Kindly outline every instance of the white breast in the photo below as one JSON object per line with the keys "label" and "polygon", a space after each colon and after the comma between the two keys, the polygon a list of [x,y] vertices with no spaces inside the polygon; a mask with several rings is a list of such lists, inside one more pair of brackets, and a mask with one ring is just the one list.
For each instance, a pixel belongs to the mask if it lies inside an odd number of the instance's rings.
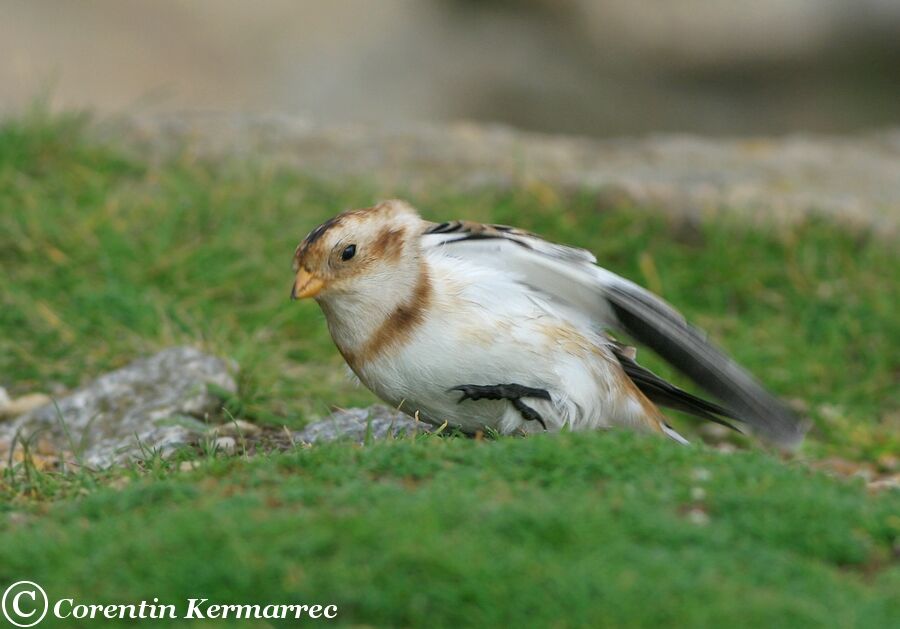
{"label": "white breast", "polygon": [[377,395],[409,414],[437,425],[445,421],[470,433],[488,426],[504,434],[544,430],[537,422],[525,422],[509,402],[482,400],[457,403],[461,393],[448,389],[465,384],[488,385],[513,383],[548,390],[553,402],[536,399],[522,400],[540,414],[551,431],[566,426],[576,430],[626,424],[635,427],[646,427],[646,419],[640,405],[622,390],[620,368],[608,349],[606,340],[583,316],[522,285],[516,277],[505,271],[477,266],[432,250],[425,256],[435,293],[427,317],[402,347],[393,348],[359,367],[359,376]]}

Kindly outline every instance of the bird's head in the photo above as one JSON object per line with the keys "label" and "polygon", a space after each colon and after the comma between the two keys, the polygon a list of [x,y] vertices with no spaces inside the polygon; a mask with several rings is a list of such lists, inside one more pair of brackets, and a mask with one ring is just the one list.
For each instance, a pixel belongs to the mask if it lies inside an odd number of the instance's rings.
{"label": "bird's head", "polygon": [[380,203],[374,207],[344,212],[325,222],[311,231],[296,249],[293,261],[295,279],[291,295],[292,299],[314,298],[320,302],[343,298],[353,301],[387,298],[401,290],[408,290],[407,284],[416,278],[419,259],[419,246],[415,230],[421,231],[422,220],[414,209],[403,201],[394,200]]}

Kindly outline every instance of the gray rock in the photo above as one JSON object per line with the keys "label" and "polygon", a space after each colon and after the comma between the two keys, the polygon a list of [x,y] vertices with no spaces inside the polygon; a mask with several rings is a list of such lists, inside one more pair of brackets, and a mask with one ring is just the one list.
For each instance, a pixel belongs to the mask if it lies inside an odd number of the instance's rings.
{"label": "gray rock", "polygon": [[214,444],[216,449],[230,455],[236,451],[237,443],[234,437],[228,436],[223,436],[215,439]]}
{"label": "gray rock", "polygon": [[257,163],[292,167],[307,174],[343,183],[350,177],[374,183],[380,195],[389,195],[399,188],[425,194],[431,189],[539,186],[562,191],[596,191],[598,204],[627,204],[693,219],[716,213],[734,215],[749,222],[794,222],[810,214],[825,216],[854,227],[873,229],[878,236],[896,237],[900,223],[900,128],[849,136],[791,135],[783,137],[709,138],[681,135],[659,135],[633,139],[598,140],[523,132],[499,126],[472,124],[436,125],[419,124],[394,127],[322,125],[294,116],[197,115],[138,115],[98,129],[98,133],[124,139],[142,153],[162,157],[183,151],[208,158],[239,159],[251,156]]}
{"label": "gray rock", "polygon": [[427,424],[415,420],[400,412],[381,405],[375,405],[366,409],[355,408],[337,411],[324,420],[310,424],[303,430],[295,434],[295,439],[300,442],[313,444],[341,440],[351,441],[360,444],[365,443],[367,434],[374,440],[431,432],[433,428]]}
{"label": "gray rock", "polygon": [[206,429],[206,425],[197,419],[217,410],[220,402],[208,389],[209,384],[234,393],[237,387],[228,365],[222,360],[189,347],[179,347],[164,350],[149,358],[138,360],[121,369],[108,373],[66,396],[0,426],[0,442],[11,442],[18,433],[20,441],[35,436],[58,452],[70,453],[90,467],[104,467],[131,459],[142,458],[149,451],[169,452],[174,448],[190,442]]}

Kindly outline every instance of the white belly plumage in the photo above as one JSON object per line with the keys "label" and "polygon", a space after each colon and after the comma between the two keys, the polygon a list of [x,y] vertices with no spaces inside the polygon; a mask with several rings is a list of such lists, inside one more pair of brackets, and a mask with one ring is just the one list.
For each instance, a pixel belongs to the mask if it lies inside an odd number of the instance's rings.
{"label": "white belly plumage", "polygon": [[[548,430],[601,428],[617,425],[646,430],[652,425],[640,403],[624,388],[621,370],[601,333],[591,331],[590,322],[573,320],[567,311],[516,284],[514,288],[497,284],[513,282],[506,274],[491,272],[491,278],[470,270],[471,281],[460,283],[458,262],[445,267],[439,258],[431,264],[436,286],[444,286],[431,315],[401,347],[393,348],[358,368],[358,377],[378,396],[407,413],[434,424],[446,423],[470,433],[488,427],[503,434],[543,431],[538,421],[527,421],[507,400],[460,400],[461,393],[450,388],[462,385],[516,384],[548,391],[552,400],[524,397],[522,401],[539,414]],[[442,277],[442,273],[453,273],[453,277]]]}

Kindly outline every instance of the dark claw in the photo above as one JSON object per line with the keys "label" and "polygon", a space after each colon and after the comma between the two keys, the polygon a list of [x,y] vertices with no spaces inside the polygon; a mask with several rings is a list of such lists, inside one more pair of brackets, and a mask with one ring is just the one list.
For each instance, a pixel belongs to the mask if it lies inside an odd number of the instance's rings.
{"label": "dark claw", "polygon": [[525,420],[530,421],[536,421],[540,423],[544,430],[548,429],[542,417],[535,410],[523,403],[520,399],[516,398],[511,400],[513,405],[520,413]]}
{"label": "dark claw", "polygon": [[526,397],[531,397],[550,401],[551,399],[549,392],[545,390],[516,384],[501,384],[499,385],[459,385],[448,390],[451,391],[461,391],[463,394],[459,401],[463,401],[467,399],[475,400],[486,399],[496,400],[505,399],[511,400]]}
{"label": "dark claw", "polygon": [[459,391],[463,394],[458,402],[469,400],[477,401],[483,399],[489,399],[494,400],[505,399],[500,390],[501,385],[461,385],[448,390],[453,391]]}
{"label": "dark claw", "polygon": [[542,417],[533,409],[520,400],[524,397],[531,397],[550,401],[551,397],[548,391],[516,384],[501,384],[499,385],[460,385],[452,388],[447,391],[459,391],[463,394],[458,401],[458,404],[466,400],[471,400],[475,401],[483,399],[498,400],[509,400],[526,421],[538,421],[546,431],[547,427]]}

